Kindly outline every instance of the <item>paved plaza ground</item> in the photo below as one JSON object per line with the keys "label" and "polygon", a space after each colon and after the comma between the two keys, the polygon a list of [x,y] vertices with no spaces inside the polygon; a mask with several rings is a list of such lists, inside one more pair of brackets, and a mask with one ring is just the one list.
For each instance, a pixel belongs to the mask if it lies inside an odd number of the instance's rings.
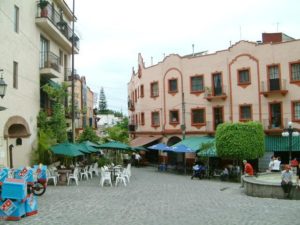
{"label": "paved plaza ground", "polygon": [[99,187],[99,176],[87,181],[81,181],[78,186],[49,186],[44,196],[38,198],[38,215],[23,218],[17,222],[0,221],[1,224],[60,225],[102,225],[207,225],[277,225],[300,224],[300,201],[259,198],[246,196],[238,183],[222,182],[214,180],[201,180],[197,179],[191,180],[189,176],[160,172],[154,167],[145,167],[141,168],[132,168],[132,174],[131,181],[127,187]]}

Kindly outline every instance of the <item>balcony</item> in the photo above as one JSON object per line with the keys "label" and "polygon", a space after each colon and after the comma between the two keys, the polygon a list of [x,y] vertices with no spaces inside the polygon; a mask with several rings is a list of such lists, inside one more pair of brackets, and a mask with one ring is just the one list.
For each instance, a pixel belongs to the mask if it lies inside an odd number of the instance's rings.
{"label": "balcony", "polygon": [[137,127],[137,125],[135,124],[129,124],[128,126],[128,130],[129,132],[133,132],[136,131]]}
{"label": "balcony", "polygon": [[72,30],[66,21],[63,20],[62,15],[62,14],[52,9],[51,5],[49,4],[43,9],[41,9],[38,5],[40,3],[37,3],[37,9],[37,13],[35,21],[37,26],[54,40],[61,46],[70,54],[72,54],[72,38],[74,41],[74,53],[77,54],[79,53],[79,38],[75,33],[74,36],[74,40],[72,37]]}
{"label": "balcony", "polygon": [[57,56],[53,53],[49,51],[45,52],[41,52],[40,59],[40,75],[44,78],[46,79],[57,78],[60,76],[61,71],[61,67],[59,63],[59,57]]}
{"label": "balcony", "polygon": [[130,111],[134,111],[135,109],[134,102],[132,100],[128,100],[128,108]]}
{"label": "balcony", "polygon": [[281,79],[283,80],[277,79],[271,79],[268,81],[261,81],[261,94],[262,94],[266,97],[270,96],[279,95],[285,96],[288,92],[287,88],[286,87],[286,79]]}
{"label": "balcony", "polygon": [[204,98],[208,100],[208,101],[223,100],[223,101],[226,100],[227,97],[226,86],[221,86],[223,87],[218,87],[214,88],[214,90],[211,89],[213,88],[207,87],[205,89],[205,93]]}
{"label": "balcony", "polygon": [[282,121],[276,122],[274,119],[273,121],[270,119],[263,119],[263,127],[266,133],[281,133],[284,127],[287,127],[288,123],[288,118],[284,118]]}

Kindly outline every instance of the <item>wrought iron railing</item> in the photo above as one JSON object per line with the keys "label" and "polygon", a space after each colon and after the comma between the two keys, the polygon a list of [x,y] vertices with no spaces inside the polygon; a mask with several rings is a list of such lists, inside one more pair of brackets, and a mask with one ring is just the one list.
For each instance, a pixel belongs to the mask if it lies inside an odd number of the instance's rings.
{"label": "wrought iron railing", "polygon": [[40,67],[41,69],[46,68],[50,68],[56,70],[57,72],[61,72],[61,67],[59,63],[60,62],[60,58],[56,55],[53,53],[49,51],[45,51],[47,52],[41,52],[40,59]]}

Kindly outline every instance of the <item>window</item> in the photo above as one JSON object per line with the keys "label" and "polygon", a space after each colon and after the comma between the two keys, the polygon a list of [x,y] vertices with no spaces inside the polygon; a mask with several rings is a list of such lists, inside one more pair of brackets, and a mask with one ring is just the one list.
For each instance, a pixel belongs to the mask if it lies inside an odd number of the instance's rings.
{"label": "window", "polygon": [[158,83],[159,82],[154,82],[150,84],[151,96],[152,97],[158,97],[159,96]]}
{"label": "window", "polygon": [[141,125],[145,125],[145,116],[143,111],[141,114]]}
{"label": "window", "polygon": [[140,97],[143,98],[144,96],[144,85],[141,85],[140,88]]}
{"label": "window", "polygon": [[59,50],[59,65],[62,66],[63,66],[63,51],[61,50]]}
{"label": "window", "polygon": [[205,109],[203,108],[199,109],[201,108],[196,108],[198,109],[192,109],[192,113],[191,111],[192,117],[192,125],[197,125],[206,123],[205,122]]}
{"label": "window", "polygon": [[204,91],[204,84],[203,75],[198,75],[200,76],[195,76],[191,77],[191,92],[193,93],[197,92],[201,92]]}
{"label": "window", "polygon": [[154,127],[158,127],[160,124],[159,112],[152,112],[151,117],[151,125]]}
{"label": "window", "polygon": [[249,69],[241,69],[243,70],[238,70],[238,84],[249,84],[250,82],[250,73]]}
{"label": "window", "polygon": [[213,92],[214,96],[219,96],[223,94],[222,85],[222,74],[220,73],[214,73],[216,74],[212,74],[213,82]]}
{"label": "window", "polygon": [[296,101],[292,102],[292,116],[294,121],[300,121],[300,101]]}
{"label": "window", "polygon": [[269,84],[269,90],[271,91],[280,90],[280,75],[279,66],[277,65],[271,65],[273,66],[268,66],[268,70]]}
{"label": "window", "polygon": [[179,114],[178,110],[171,110],[169,116],[170,120],[170,124],[178,124],[179,122]]}
{"label": "window", "polygon": [[252,110],[251,105],[241,105],[240,108],[240,121],[247,121],[252,120]]}
{"label": "window", "polygon": [[14,61],[13,64],[13,88],[17,89],[18,87],[18,63]]}
{"label": "window", "polygon": [[170,79],[169,82],[169,92],[172,93],[173,93],[178,91],[177,80],[178,79]]}
{"label": "window", "polygon": [[137,102],[137,89],[135,89],[134,94],[134,101]]}
{"label": "window", "polygon": [[14,30],[17,34],[19,31],[19,8],[16,6],[14,6]]}
{"label": "window", "polygon": [[300,62],[296,63],[292,63],[290,68],[291,70],[291,81],[296,81],[300,82]]}

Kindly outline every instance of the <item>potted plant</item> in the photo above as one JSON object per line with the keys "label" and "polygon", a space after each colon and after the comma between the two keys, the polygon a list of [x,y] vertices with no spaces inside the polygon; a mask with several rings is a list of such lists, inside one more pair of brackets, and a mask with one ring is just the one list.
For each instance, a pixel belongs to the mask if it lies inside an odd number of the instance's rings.
{"label": "potted plant", "polygon": [[40,0],[39,4],[37,5],[40,7],[41,11],[41,17],[48,17],[48,11],[47,7],[49,3],[48,1],[44,0]]}

